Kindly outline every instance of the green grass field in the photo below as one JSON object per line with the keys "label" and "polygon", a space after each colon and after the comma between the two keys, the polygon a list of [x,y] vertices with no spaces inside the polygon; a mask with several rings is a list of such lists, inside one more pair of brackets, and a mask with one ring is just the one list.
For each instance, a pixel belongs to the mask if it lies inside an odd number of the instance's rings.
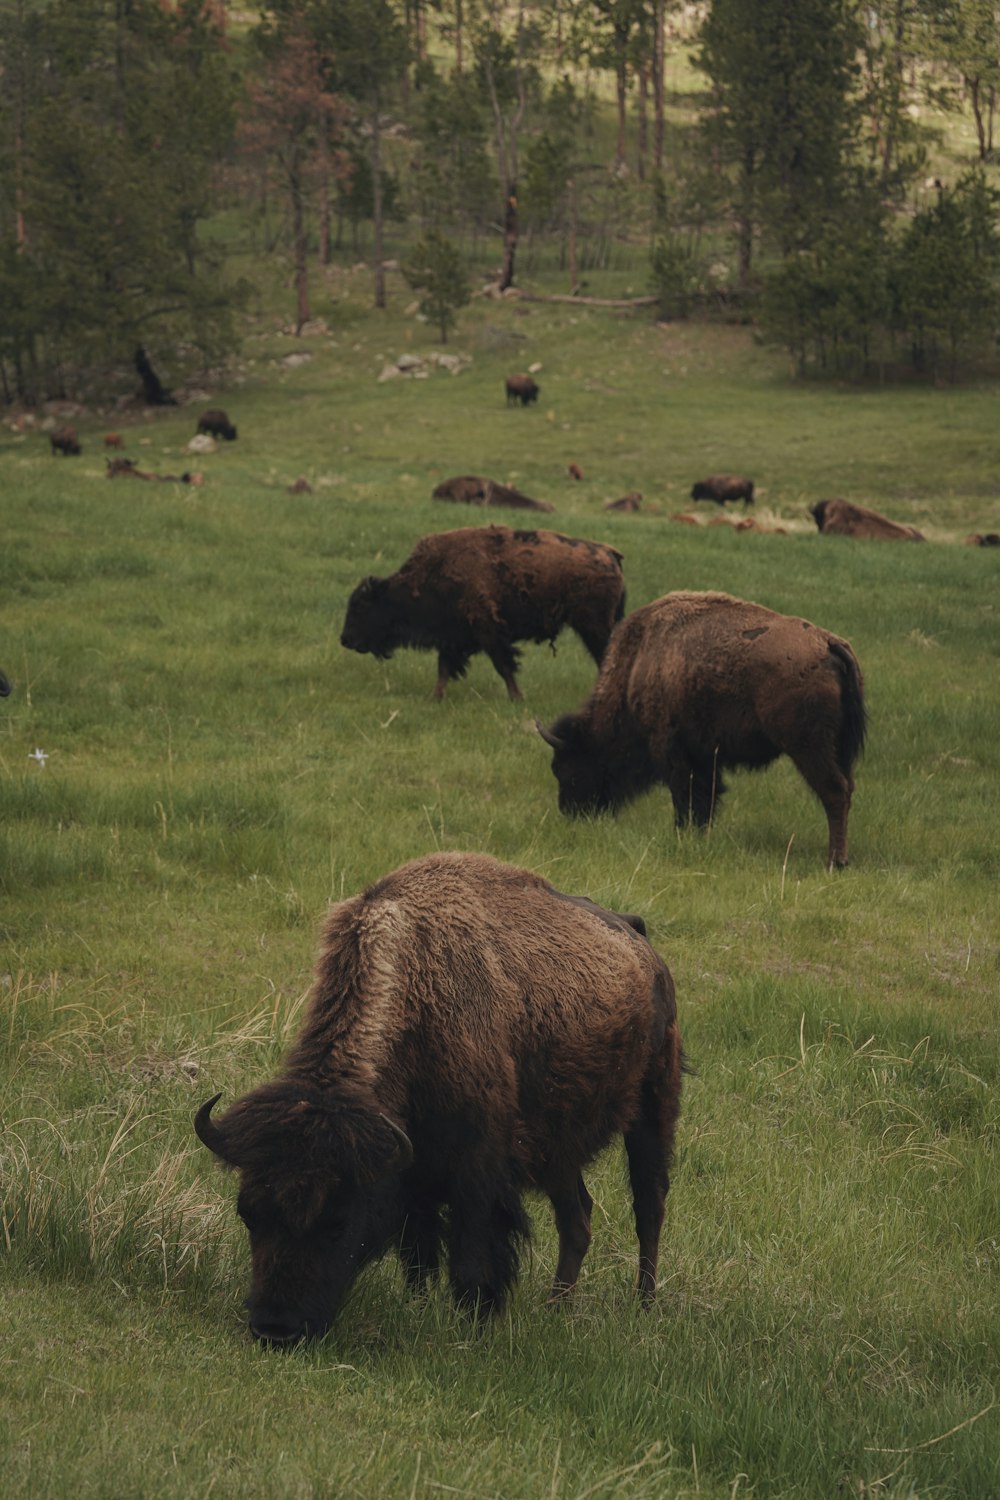
{"label": "green grass field", "polygon": [[[998,552],[961,546],[966,532],[1000,529],[997,384],[855,390],[790,384],[786,364],[739,328],[656,325],[605,311],[479,300],[462,314],[450,349],[472,359],[460,375],[377,382],[385,362],[437,347],[397,286],[384,318],[369,312],[362,273],[332,273],[314,299],[331,332],[295,342],[262,316],[228,387],[153,418],[90,413],[79,420],[83,457],[54,459],[41,432],[1,436],[0,663],[15,685],[0,709],[1,1486],[10,1497],[259,1496],[605,1500],[675,1497],[986,1497],[1000,1493],[998,1084],[1000,741]],[[594,1241],[572,1311],[543,1306],[555,1249],[546,1209],[509,1314],[478,1337],[441,1294],[415,1305],[389,1260],[366,1275],[326,1341],[281,1357],[251,1347],[240,1314],[249,1265],[231,1187],[191,1132],[194,1109],[217,1089],[227,1098],[270,1075],[297,1022],[326,905],[423,851],[482,848],[610,905],[641,911],[675,976],[689,1062],[657,1308],[644,1316],[632,1304],[634,1242],[619,1150],[593,1167]],[[483,658],[435,704],[433,656],[406,652],[383,664],[341,650],[338,637],[348,593],[364,574],[391,572],[426,531],[526,517],[446,506],[429,499],[439,477],[482,472],[554,503],[553,527],[611,541],[623,551],[631,608],[674,588],[720,588],[811,619],[850,638],[865,670],[871,723],[851,820],[851,867],[828,875],[823,811],[789,765],[734,776],[721,818],[708,834],[674,832],[667,791],[653,791],[616,818],[571,824],[559,816],[548,751],[532,729],[585,698],[594,670],[576,639],[526,650],[518,705]],[[695,479],[720,468],[750,472],[776,536],[673,524]],[[925,546],[820,538],[805,506],[838,493],[924,529]],[[113,426],[143,468],[202,471],[202,487],[106,480],[101,435]],[[200,408],[224,404],[241,436],[201,459],[185,453]],[[503,376],[538,362],[541,400],[527,412],[504,407]],[[639,516],[606,516],[603,502],[634,488],[646,497]],[[301,473],[314,493],[286,493]]]}

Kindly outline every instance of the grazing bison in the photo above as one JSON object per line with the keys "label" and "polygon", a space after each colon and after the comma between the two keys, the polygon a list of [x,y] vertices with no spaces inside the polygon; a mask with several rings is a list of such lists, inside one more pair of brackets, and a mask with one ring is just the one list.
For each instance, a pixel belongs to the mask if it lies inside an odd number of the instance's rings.
{"label": "grazing bison", "polygon": [[70,425],[64,425],[54,429],[50,435],[50,444],[53,455],[60,453],[66,456],[79,456],[82,452],[76,429]]}
{"label": "grazing bison", "polygon": [[230,421],[226,412],[221,409],[208,409],[202,413],[198,420],[197,427],[197,433],[206,433],[214,437],[232,441],[238,437],[237,428]]}
{"label": "grazing bison", "polygon": [[842,498],[819,500],[809,510],[821,534],[842,535],[862,539],[925,540],[921,532],[915,527],[895,522],[870,509],[856,505]]}
{"label": "grazing bison", "polygon": [[507,376],[505,384],[507,406],[520,404],[524,407],[537,401],[541,389],[530,375],[522,374]]}
{"label": "grazing bison", "polygon": [[437,650],[439,671],[433,697],[442,699],[449,679],[463,676],[474,653],[485,652],[506,685],[511,701],[522,698],[515,678],[520,656],[515,641],[553,642],[564,626],[570,626],[599,665],[615,623],[623,617],[625,593],[620,553],[604,544],[547,531],[516,531],[500,526],[467,528],[429,535],[420,540],[400,570],[388,578],[368,577],[357,586],[349,601],[340,642],[347,648],[386,660],[400,646]]}
{"label": "grazing bison", "polygon": [[748,506],[754,503],[754,482],[747,477],[731,474],[716,474],[694,484],[691,491],[691,499],[696,502],[704,500],[713,501],[721,506],[726,503],[741,500]]}
{"label": "grazing bison", "polygon": [[515,508],[547,513],[553,512],[554,508],[550,503],[536,500],[523,494],[514,488],[502,485],[488,478],[469,475],[455,477],[441,482],[433,491],[432,498],[447,501],[493,507]]}
{"label": "grazing bison", "polygon": [[682,1060],[673,983],[668,969],[641,933],[642,922],[561,893],[539,876],[474,853],[445,853],[414,860],[331,910],[305,1017],[277,1078],[241,1097],[217,1120],[210,1114],[219,1094],[200,1107],[194,1125],[200,1140],[240,1176],[237,1209],[250,1234],[252,1269],[248,1326],[257,1339],[276,1347],[324,1334],[363,1267],[396,1247],[410,1288],[421,1291],[438,1271],[443,1247],[455,1303],[480,1316],[500,1311],[518,1274],[520,1248],[531,1229],[521,1200],[526,1189],[541,1190],[552,1204],[560,1240],[551,1300],[571,1294],[591,1239],[591,1206],[581,1170],[618,1134],[625,1139],[639,1249],[637,1288],[645,1304],[655,1296],[658,1250],[680,1094]]}
{"label": "grazing bison", "polygon": [[554,751],[552,767],[559,784],[559,809],[568,814],[617,809],[658,781],[668,785],[678,824],[708,824],[725,789],[722,772],[740,766],[762,768],[786,753],[825,808],[829,830],[828,866],[847,864],[847,823],[853,788],[852,767],[864,744],[866,721],[861,670],[849,643],[812,624],[721,593],[675,592],[636,611],[614,631],[592,694],[581,711],[564,715],[541,734]]}

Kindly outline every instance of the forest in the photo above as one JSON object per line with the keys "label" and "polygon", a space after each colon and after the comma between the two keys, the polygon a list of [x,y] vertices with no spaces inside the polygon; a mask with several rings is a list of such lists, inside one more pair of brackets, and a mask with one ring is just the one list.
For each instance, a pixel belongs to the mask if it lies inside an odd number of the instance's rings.
{"label": "forest", "polygon": [[471,294],[529,286],[549,295],[630,297],[663,320],[719,317],[745,322],[788,353],[801,377],[956,380],[995,359],[1000,312],[1000,243],[994,131],[1000,64],[1000,8],[983,0],[722,0],[682,5],[665,0],[289,0],[243,8],[222,0],[6,0],[0,29],[0,399],[25,404],[127,388],[137,345],[153,350],[172,382],[221,367],[238,348],[263,264],[279,263],[296,332],[309,323],[325,266],[363,261],[371,268],[373,306],[385,307],[389,276],[408,298],[413,288],[443,339]]}

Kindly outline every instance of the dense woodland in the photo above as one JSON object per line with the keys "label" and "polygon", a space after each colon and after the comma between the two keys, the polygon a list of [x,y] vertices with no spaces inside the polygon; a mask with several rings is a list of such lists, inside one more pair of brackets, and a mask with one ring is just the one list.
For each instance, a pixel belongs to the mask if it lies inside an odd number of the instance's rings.
{"label": "dense woodland", "polygon": [[[801,374],[955,377],[996,355],[1000,278],[994,127],[1000,66],[1000,7],[983,0],[719,0],[696,6],[658,0],[292,0],[238,9],[224,0],[3,0],[0,28],[0,394],[9,403],[88,393],[129,371],[137,344],[151,347],[171,378],[220,365],[236,347],[255,292],[252,268],[275,256],[288,267],[289,319],[298,331],[312,318],[311,294],[324,265],[363,258],[372,268],[372,301],[386,304],[386,263],[399,265],[443,339],[473,287],[533,284],[569,296],[607,290],[653,298],[657,317],[737,316],[788,350]],[[620,288],[605,273],[626,271]]]}

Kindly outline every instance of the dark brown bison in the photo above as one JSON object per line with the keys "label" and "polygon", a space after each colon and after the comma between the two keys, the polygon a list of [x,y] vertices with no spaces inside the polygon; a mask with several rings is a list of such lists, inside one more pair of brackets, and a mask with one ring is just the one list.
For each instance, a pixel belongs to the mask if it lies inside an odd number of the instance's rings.
{"label": "dark brown bison", "polygon": [[981,547],[995,547],[1000,546],[1000,534],[996,533],[976,533],[966,536],[965,541],[966,545]]}
{"label": "dark brown bison", "polygon": [[532,377],[526,374],[515,374],[507,377],[505,382],[506,400],[508,406],[520,404],[524,407],[537,401],[540,392],[540,388]]}
{"label": "dark brown bison", "polygon": [[198,433],[206,433],[214,437],[230,441],[236,440],[238,434],[236,426],[231,423],[226,412],[221,409],[206,409],[198,419],[197,428]]}
{"label": "dark brown bison", "polygon": [[638,1293],[645,1303],[655,1296],[659,1244],[681,1085],[681,1048],[671,974],[642,934],[642,922],[561,893],[539,876],[474,853],[444,853],[415,860],[331,909],[305,1017],[277,1078],[254,1089],[213,1120],[214,1095],[196,1114],[197,1137],[239,1175],[237,1210],[249,1231],[252,1269],[248,1309],[252,1334],[280,1347],[325,1332],[364,1266],[396,1248],[410,1288],[423,1291],[445,1255],[455,1303],[479,1316],[500,1311],[518,1274],[520,1250],[531,1229],[522,1201],[525,1190],[541,1190],[552,1204],[560,1240],[552,1300],[571,1294],[591,1239],[591,1202],[581,1171],[616,1135],[625,1138],[638,1240]]}
{"label": "dark brown bison", "polygon": [[580,712],[566,714],[540,733],[554,751],[552,768],[559,784],[559,809],[568,814],[616,810],[656,782],[668,785],[678,826],[709,823],[724,791],[723,771],[740,766],[762,768],[786,753],[825,808],[829,830],[828,865],[847,864],[847,821],[854,786],[852,767],[864,744],[866,725],[862,673],[849,643],[812,624],[721,593],[676,592],[635,611],[614,632],[592,694]]}
{"label": "dark brown bison", "polygon": [[894,522],[870,509],[856,505],[842,498],[820,500],[810,507],[810,512],[821,534],[842,535],[863,539],[926,540],[916,527]]}
{"label": "dark brown bison", "polygon": [[188,484],[194,482],[193,477],[188,471],[180,475],[160,474],[153,471],[144,471],[137,467],[136,461],[127,457],[106,458],[106,478],[132,477],[140,480]]}
{"label": "dark brown bison", "polygon": [[631,513],[637,512],[641,509],[642,499],[641,492],[634,491],[606,503],[603,508],[607,511]]}
{"label": "dark brown bison", "polygon": [[438,484],[432,494],[432,498],[452,502],[493,507],[525,509],[545,513],[553,513],[554,508],[550,503],[536,500],[523,494],[514,488],[500,484],[488,478],[468,475],[454,477]]}
{"label": "dark brown bison", "polygon": [[438,675],[433,697],[442,699],[449,679],[463,676],[473,655],[484,651],[506,684],[510,700],[522,698],[516,679],[519,656],[515,641],[553,642],[565,625],[571,627],[599,665],[615,623],[623,617],[625,593],[620,553],[604,544],[545,531],[516,531],[500,526],[461,529],[423,537],[398,572],[387,578],[366,577],[351,594],[341,637],[343,647],[385,659],[404,646],[438,651]]}
{"label": "dark brown bison", "polygon": [[64,425],[54,429],[50,435],[50,444],[53,455],[60,453],[66,456],[79,456],[82,452],[76,429],[70,425]]}
{"label": "dark brown bison", "polygon": [[696,502],[704,500],[715,502],[720,505],[741,500],[747,505],[754,504],[754,482],[743,476],[731,474],[716,474],[694,484],[691,491],[691,499]]}

